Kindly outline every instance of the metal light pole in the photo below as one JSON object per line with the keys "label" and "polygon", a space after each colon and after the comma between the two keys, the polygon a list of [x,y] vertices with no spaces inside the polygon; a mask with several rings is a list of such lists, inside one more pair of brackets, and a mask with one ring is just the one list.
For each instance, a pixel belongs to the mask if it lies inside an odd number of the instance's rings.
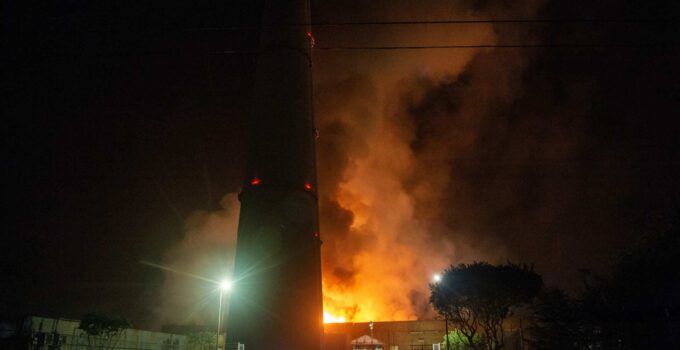
{"label": "metal light pole", "polygon": [[446,350],[450,350],[449,347],[449,339],[448,322],[448,318],[446,314],[445,316],[445,334],[446,346]]}
{"label": "metal light pole", "polygon": [[224,292],[228,292],[232,287],[232,283],[226,280],[219,283],[219,298],[218,321],[217,325],[216,344],[216,350],[220,350],[219,343],[219,337],[221,329],[222,313],[222,304],[223,296]]}
{"label": "metal light pole", "polygon": [[[445,319],[445,334],[446,350],[450,350],[449,344],[449,340],[448,321],[448,317],[445,313],[444,317]],[[442,276],[439,274],[434,274],[433,279],[434,283],[437,284],[442,281]]]}

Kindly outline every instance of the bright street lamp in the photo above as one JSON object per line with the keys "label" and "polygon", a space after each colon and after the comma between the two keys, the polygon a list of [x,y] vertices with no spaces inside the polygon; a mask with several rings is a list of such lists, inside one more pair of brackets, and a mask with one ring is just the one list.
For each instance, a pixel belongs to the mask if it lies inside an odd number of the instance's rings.
{"label": "bright street lamp", "polygon": [[439,275],[438,273],[433,275],[433,281],[436,283],[440,282],[442,278],[440,274]]}
{"label": "bright street lamp", "polygon": [[228,280],[222,280],[219,285],[220,291],[224,292],[229,291],[232,287],[232,282]]}

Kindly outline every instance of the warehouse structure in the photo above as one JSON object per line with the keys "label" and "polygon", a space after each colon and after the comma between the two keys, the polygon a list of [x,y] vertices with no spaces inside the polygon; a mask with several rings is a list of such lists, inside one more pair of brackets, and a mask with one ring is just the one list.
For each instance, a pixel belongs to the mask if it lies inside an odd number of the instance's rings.
{"label": "warehouse structure", "polygon": [[[438,345],[443,341],[445,332],[445,322],[441,320],[413,320],[411,321],[369,322],[351,323],[328,323],[324,325],[324,350],[380,349],[384,350],[429,350],[438,349]],[[519,319],[507,319],[504,325],[504,331],[506,344],[504,348],[510,350],[528,349],[525,344],[524,348],[521,343],[521,331]],[[455,329],[455,324],[449,321],[449,330]],[[375,345],[371,347],[370,341],[365,340],[373,337]],[[377,345],[376,341],[382,343]],[[444,350],[445,346],[440,348]]]}
{"label": "warehouse structure", "polygon": [[[437,345],[442,342],[445,331],[444,320],[415,320],[407,321],[340,323],[324,323],[323,350],[428,350],[437,349]],[[87,350],[91,348],[84,331],[79,329],[80,321],[69,319],[30,316],[16,321],[0,321],[0,348],[11,350]],[[121,335],[120,339],[105,349],[116,350],[207,350],[224,349],[224,338],[220,337],[218,345],[215,344],[215,333],[202,326],[183,326],[163,327],[164,332],[157,332],[135,329],[127,329]],[[520,323],[515,319],[510,319],[506,324],[506,349],[511,350],[528,349],[528,345],[522,346]],[[456,327],[450,323],[450,329]],[[267,338],[266,332],[261,337]],[[253,348],[245,346],[244,350]]]}
{"label": "warehouse structure", "polygon": [[[87,350],[93,348],[92,339],[88,339],[85,332],[79,328],[81,321],[70,319],[29,316],[18,320],[0,322],[0,348],[11,350]],[[115,342],[107,343],[102,350],[108,349],[147,350],[189,350],[186,336],[166,333],[134,329],[125,329]]]}

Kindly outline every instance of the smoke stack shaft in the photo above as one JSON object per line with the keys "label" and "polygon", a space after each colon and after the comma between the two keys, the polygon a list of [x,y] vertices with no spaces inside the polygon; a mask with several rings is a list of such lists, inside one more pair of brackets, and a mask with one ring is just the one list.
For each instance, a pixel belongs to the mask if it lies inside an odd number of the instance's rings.
{"label": "smoke stack shaft", "polygon": [[230,299],[227,333],[228,346],[238,343],[245,344],[246,349],[303,349],[307,350],[320,349],[322,337],[322,307],[320,253],[320,241],[318,237],[318,206],[316,194],[317,188],[311,84],[311,65],[309,29],[306,25],[310,20],[308,0],[268,1],[264,13],[259,56],[257,62],[255,101],[249,128],[249,153],[244,188],[239,197],[241,201],[234,275],[235,285]]}

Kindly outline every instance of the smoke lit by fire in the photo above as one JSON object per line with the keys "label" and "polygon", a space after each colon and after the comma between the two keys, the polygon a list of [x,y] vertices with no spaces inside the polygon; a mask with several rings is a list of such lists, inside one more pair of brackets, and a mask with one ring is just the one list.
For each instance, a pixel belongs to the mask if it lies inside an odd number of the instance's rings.
{"label": "smoke lit by fire", "polygon": [[[451,122],[428,126],[441,129],[429,131],[420,128],[425,120],[437,118],[446,121],[458,117],[458,111],[447,110],[449,96],[441,96],[442,108],[429,111],[418,111],[419,106],[429,103],[428,91],[459,76],[482,50],[402,52],[396,55],[377,53],[317,55],[315,75],[316,120],[320,133],[318,150],[320,182],[324,307],[328,320],[343,318],[351,322],[405,320],[435,317],[428,301],[430,276],[452,263],[489,257],[487,249],[469,247],[469,234],[459,232],[460,239],[454,242],[451,227],[441,218],[446,216],[443,196],[452,185],[451,166],[457,152],[475,141],[474,122],[477,111],[471,110],[455,125]],[[497,39],[491,25],[478,25],[473,27],[427,26],[391,29],[374,36],[380,42],[454,43],[477,42],[494,43]],[[452,13],[451,3],[433,1],[422,7],[410,8],[410,15],[430,18],[433,12],[459,18],[469,14],[465,11]],[[350,32],[325,36],[321,29],[317,34],[317,42],[352,37]],[[503,253],[502,247],[494,247],[494,254]]]}
{"label": "smoke lit by fire", "polygon": [[[507,252],[499,240],[510,242],[507,235],[526,230],[525,222],[534,222],[533,232],[545,232],[561,226],[558,220],[541,210],[569,211],[571,203],[558,186],[530,183],[526,177],[536,173],[535,164],[556,165],[551,159],[573,159],[578,152],[579,134],[570,132],[563,124],[545,122],[544,113],[570,121],[579,114],[561,114],[551,111],[542,112],[543,105],[519,106],[549,99],[521,100],[522,81],[531,53],[517,50],[466,49],[462,50],[383,52],[316,52],[314,57],[315,119],[319,135],[317,146],[319,192],[324,302],[324,322],[345,322],[407,320],[434,316],[428,301],[428,285],[433,274],[454,263],[482,260],[493,262],[517,257],[516,252]],[[370,39],[380,43],[418,44],[524,42],[532,39],[531,33],[517,26],[499,30],[490,23],[465,26],[437,26],[399,27],[373,31]],[[433,12],[448,18],[532,18],[539,3],[531,1],[510,8],[492,4],[482,13],[452,7],[450,1],[426,1],[395,17],[431,18]],[[188,243],[210,238],[214,244],[200,245],[211,248],[220,243],[233,248],[233,236],[225,240],[223,235],[234,235],[236,228],[234,206],[226,206],[230,214],[203,214],[200,219],[235,218],[216,234],[201,235],[201,230],[193,227],[187,237]],[[326,32],[318,27],[314,36],[320,46],[330,42],[341,47],[343,40],[363,40],[361,33],[347,29]],[[532,111],[522,114],[522,125],[513,125],[503,109],[521,108]],[[186,248],[173,251],[178,262],[184,259],[182,254],[209,258],[204,253]],[[534,252],[532,240],[514,244],[513,249]],[[530,203],[546,203],[520,213],[513,211],[527,205],[526,197],[532,195]],[[547,172],[561,181],[560,172],[548,167]],[[535,135],[553,132],[556,136],[546,140]],[[582,96],[573,96],[566,103],[579,104]],[[538,84],[531,93],[538,94],[547,91]]]}

